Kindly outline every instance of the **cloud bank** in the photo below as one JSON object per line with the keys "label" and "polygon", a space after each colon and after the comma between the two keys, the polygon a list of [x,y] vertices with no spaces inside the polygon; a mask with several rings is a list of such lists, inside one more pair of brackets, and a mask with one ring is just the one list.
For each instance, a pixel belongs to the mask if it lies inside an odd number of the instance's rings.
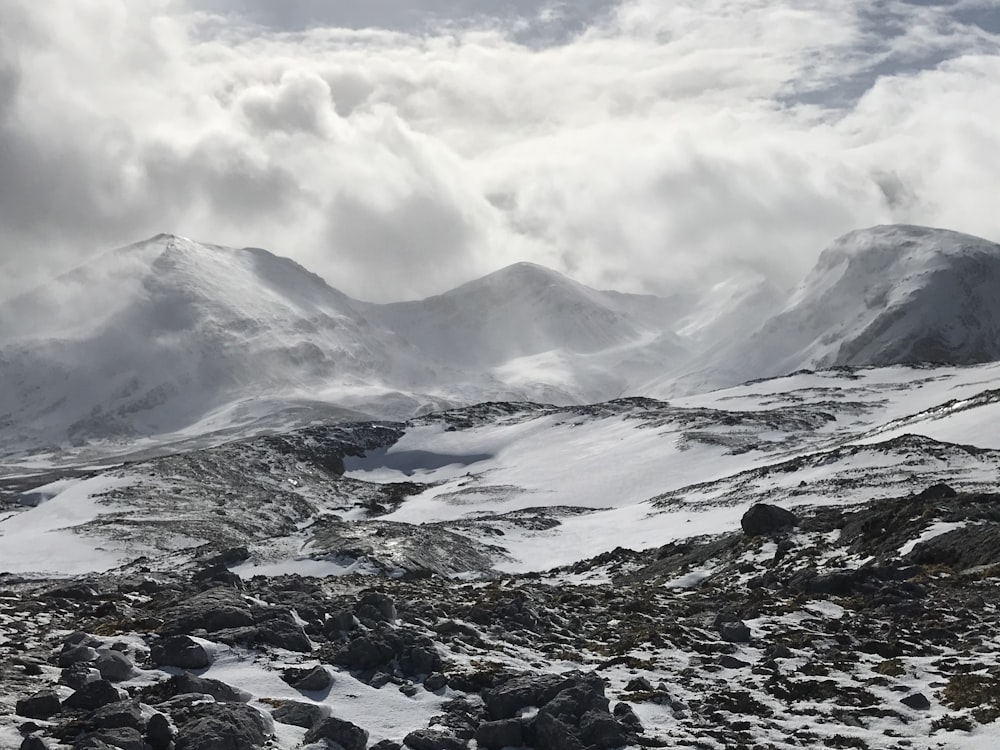
{"label": "cloud bank", "polygon": [[70,4],[0,0],[0,295],[85,260],[96,252],[165,230],[221,244],[261,246],[294,258],[352,295],[379,301],[425,296],[520,259],[550,265],[594,286],[663,292],[750,271],[784,284],[796,281],[833,236],[879,222],[921,222],[1000,239],[1000,172],[1000,16],[991,0],[847,2],[747,0],[700,0],[561,3],[422,0],[399,12],[387,1],[276,4],[259,0],[84,0]]}

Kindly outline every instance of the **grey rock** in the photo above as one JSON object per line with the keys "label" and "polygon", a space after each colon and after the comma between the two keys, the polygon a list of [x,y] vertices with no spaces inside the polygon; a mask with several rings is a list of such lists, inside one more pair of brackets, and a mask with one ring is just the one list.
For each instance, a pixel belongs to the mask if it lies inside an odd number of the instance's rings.
{"label": "grey rock", "polygon": [[388,596],[382,593],[371,592],[362,596],[355,608],[355,612],[358,618],[363,621],[368,620],[374,622],[394,622],[397,618],[397,611],[394,601]]}
{"label": "grey rock", "polygon": [[290,683],[293,688],[306,692],[317,692],[328,689],[333,683],[333,676],[322,664],[318,664],[303,674],[295,676],[294,680]]}
{"label": "grey rock", "polygon": [[450,732],[432,729],[418,729],[407,734],[404,738],[404,745],[415,750],[466,750],[468,743],[458,738]]}
{"label": "grey rock", "polygon": [[271,734],[269,721],[255,709],[245,704],[237,703],[206,703],[188,707],[174,716],[178,723],[175,741],[176,750],[254,750],[265,746]]}
{"label": "grey rock", "polygon": [[50,745],[41,737],[36,734],[32,734],[25,737],[24,738],[19,746],[19,750],[50,750]]}
{"label": "grey rock", "polygon": [[751,666],[751,663],[734,657],[730,655],[722,655],[718,661],[719,665],[728,669],[743,669]]}
{"label": "grey rock", "polygon": [[87,683],[101,678],[100,672],[88,663],[81,662],[73,665],[62,670],[59,682],[77,690]]}
{"label": "grey rock", "polygon": [[146,750],[144,738],[140,732],[133,728],[126,727],[103,730],[85,735],[74,742],[74,750],[104,750],[104,748],[113,748],[119,750]]}
{"label": "grey rock", "polygon": [[324,739],[331,740],[339,745],[345,750],[366,750],[369,733],[351,722],[333,717],[327,717],[310,729],[305,736],[305,743],[313,743]]}
{"label": "grey rock", "polygon": [[908,707],[915,710],[928,710],[931,706],[929,699],[921,693],[914,693],[902,699],[901,702]]}
{"label": "grey rock", "polygon": [[169,619],[161,626],[160,631],[164,636],[189,634],[201,629],[211,633],[220,630],[250,626],[255,623],[248,604],[238,592],[230,588],[218,587],[198,594],[174,608]]}
{"label": "grey rock", "polygon": [[167,717],[161,713],[154,713],[147,722],[146,733],[146,738],[152,750],[168,750],[173,742],[175,733],[174,728]]}
{"label": "grey rock", "polygon": [[475,736],[478,746],[487,750],[499,750],[505,747],[522,747],[525,743],[522,722],[515,718],[484,722],[477,728]]}
{"label": "grey rock", "polygon": [[61,652],[57,661],[57,665],[64,668],[80,662],[91,662],[98,658],[98,652],[92,647],[87,645],[76,645],[68,648]]}
{"label": "grey rock", "polygon": [[447,676],[439,672],[435,672],[428,675],[423,682],[424,688],[432,692],[440,690],[447,686],[448,682]]}
{"label": "grey rock", "polygon": [[58,695],[50,690],[41,690],[26,698],[18,700],[15,707],[15,714],[28,718],[45,720],[60,712],[62,707]]}
{"label": "grey rock", "polygon": [[310,729],[325,717],[326,711],[319,705],[294,701],[288,701],[271,711],[271,715],[278,722]]}
{"label": "grey rock", "polygon": [[120,702],[123,696],[112,683],[106,680],[96,680],[87,683],[67,698],[63,703],[64,708],[92,711],[108,704]]}
{"label": "grey rock", "polygon": [[211,657],[202,644],[185,635],[176,635],[164,638],[154,643],[150,654],[153,664],[157,666],[172,666],[187,669],[200,669],[208,667],[212,661]]}
{"label": "grey rock", "polygon": [[94,664],[95,668],[100,672],[102,678],[114,682],[124,681],[130,679],[136,675],[137,671],[128,656],[116,650],[111,650],[99,655]]}
{"label": "grey rock", "polygon": [[618,722],[627,730],[636,734],[644,733],[644,729],[640,719],[629,704],[621,702],[614,706],[613,715]]}
{"label": "grey rock", "polygon": [[199,677],[189,674],[183,674],[172,677],[168,682],[170,690],[176,695],[190,694],[194,693],[208,695],[221,702],[235,702],[240,703],[248,701],[251,696],[239,689],[221,681],[209,678]]}
{"label": "grey rock", "polygon": [[745,513],[741,520],[741,526],[746,536],[764,536],[796,526],[798,522],[797,516],[792,512],[777,506],[761,503],[753,506]]}
{"label": "grey rock", "polygon": [[720,636],[724,641],[732,643],[748,643],[751,639],[751,632],[749,627],[741,621],[726,621],[718,624],[717,629]]}
{"label": "grey rock", "polygon": [[139,703],[132,701],[120,701],[105,705],[90,714],[87,720],[90,726],[100,729],[132,728],[141,731],[145,729],[145,723]]}
{"label": "grey rock", "polygon": [[574,683],[573,677],[550,674],[530,674],[514,677],[495,687],[483,691],[482,695],[489,718],[495,720],[513,718],[522,707],[541,706],[553,699],[557,694]]}

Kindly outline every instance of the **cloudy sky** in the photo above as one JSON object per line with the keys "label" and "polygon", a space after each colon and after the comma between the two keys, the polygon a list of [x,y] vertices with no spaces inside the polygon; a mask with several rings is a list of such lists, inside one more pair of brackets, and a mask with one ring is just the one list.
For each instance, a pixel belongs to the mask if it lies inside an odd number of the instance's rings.
{"label": "cloudy sky", "polygon": [[164,231],[222,244],[261,246],[294,258],[351,294],[376,301],[427,295],[515,261],[533,259],[595,286],[658,291],[754,270],[785,284],[798,280],[830,239],[850,229],[889,221],[949,227],[1000,240],[1000,7],[995,0],[581,0],[574,2],[486,0],[0,0],[0,295],[83,261],[95,253]]}

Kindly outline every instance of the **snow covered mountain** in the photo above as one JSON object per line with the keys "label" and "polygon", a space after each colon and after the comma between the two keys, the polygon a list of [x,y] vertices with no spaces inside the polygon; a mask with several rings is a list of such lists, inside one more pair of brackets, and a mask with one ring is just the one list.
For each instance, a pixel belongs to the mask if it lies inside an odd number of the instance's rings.
{"label": "snow covered mountain", "polygon": [[[580,403],[616,397],[628,389],[632,371],[660,371],[664,361],[687,355],[673,334],[647,327],[662,312],[659,298],[598,292],[538,266],[521,263],[427,301],[380,306],[351,299],[299,265],[259,249],[207,245],[171,235],[164,235],[110,252],[36,290],[0,305],[0,423],[5,424],[0,450],[103,441],[134,443],[143,436],[170,443],[218,431],[230,435],[341,416],[403,417],[423,411],[493,399],[529,399],[560,403]],[[624,358],[632,363],[624,370],[617,366]]]}
{"label": "snow covered mountain", "polygon": [[[280,396],[282,409],[310,399],[309,394],[329,381],[369,388],[392,378],[417,384],[430,378],[429,368],[385,332],[374,330],[355,310],[350,299],[293,262],[256,249],[234,249],[202,244],[163,234],[145,242],[116,250],[0,307],[0,414],[6,426],[3,445],[168,434],[191,427],[223,408],[233,421],[250,420],[265,406],[250,401]],[[242,417],[231,412],[242,404],[247,412]]]}
{"label": "snow covered mountain", "polygon": [[915,363],[970,364],[1000,360],[1000,245],[957,232],[913,226],[895,225],[856,231],[842,237],[822,253],[812,272],[794,292],[785,307],[734,353],[757,378],[807,368]]}
{"label": "snow covered mountain", "polygon": [[964,364],[1000,359],[1000,246],[951,231],[893,225],[850,233],[824,251],[812,272],[781,307],[781,294],[762,278],[742,273],[700,295],[687,293],[668,298],[595,290],[535,264],[519,263],[429,299],[381,305],[351,299],[295,263],[261,250],[223,248],[165,234],[112,252],[0,306],[0,451],[10,456],[44,446],[81,455],[130,449],[183,442],[214,434],[214,440],[341,417],[401,418],[438,409],[492,400],[584,404],[626,396],[674,397],[807,368],[925,362]]}

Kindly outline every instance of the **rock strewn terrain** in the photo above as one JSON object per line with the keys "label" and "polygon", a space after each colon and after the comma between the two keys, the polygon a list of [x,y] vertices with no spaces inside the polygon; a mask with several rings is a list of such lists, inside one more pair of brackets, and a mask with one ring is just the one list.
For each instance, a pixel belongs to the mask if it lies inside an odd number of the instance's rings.
{"label": "rock strewn terrain", "polygon": [[245,557],[245,550],[220,548],[177,570],[152,570],[139,567],[65,582],[0,577],[0,746],[200,750],[261,747],[444,748],[521,746],[570,750],[646,746],[706,748],[958,748],[971,738],[996,734],[1000,712],[1000,495],[958,493],[941,484],[918,494],[851,508],[822,507],[792,519],[757,508],[739,532],[688,540],[641,553],[622,548],[560,570],[465,583],[430,574],[390,580],[357,575],[320,579],[291,576],[243,580],[228,569]]}

